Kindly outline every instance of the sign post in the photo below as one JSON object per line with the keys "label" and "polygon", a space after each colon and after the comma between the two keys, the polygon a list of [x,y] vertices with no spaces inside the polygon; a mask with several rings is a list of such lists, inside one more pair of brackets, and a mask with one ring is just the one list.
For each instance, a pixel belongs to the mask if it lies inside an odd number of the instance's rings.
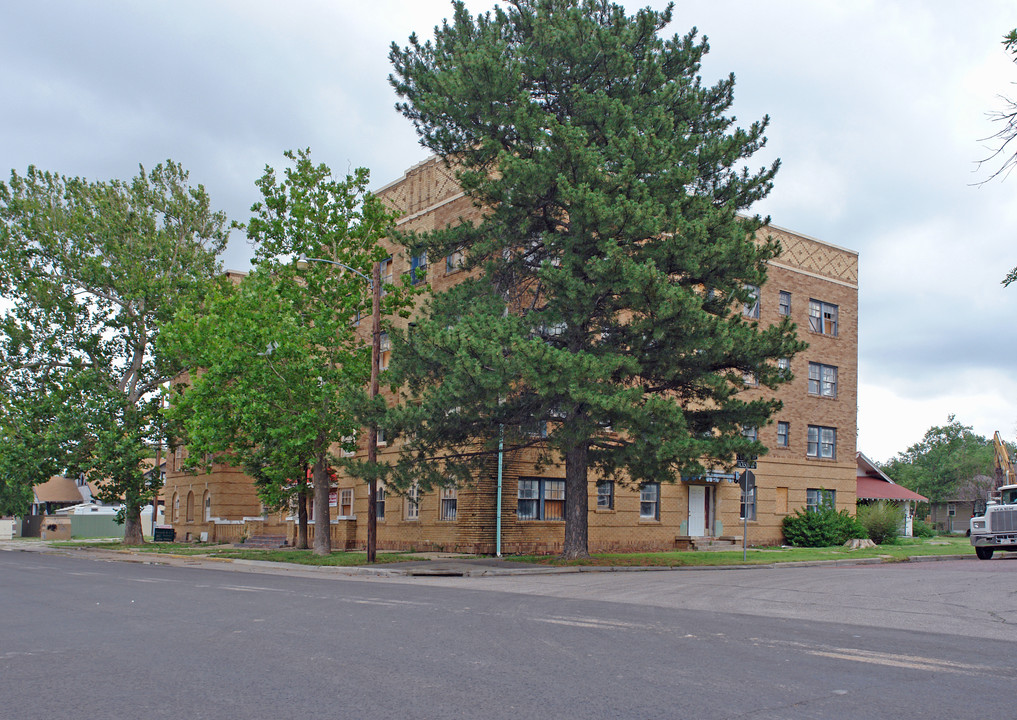
{"label": "sign post", "polygon": [[[754,493],[755,485],[755,478],[754,473],[750,470],[746,469],[741,475],[739,482],[741,490],[743,525],[743,563],[747,558],[747,521],[750,493]],[[755,466],[754,460],[751,464]]]}

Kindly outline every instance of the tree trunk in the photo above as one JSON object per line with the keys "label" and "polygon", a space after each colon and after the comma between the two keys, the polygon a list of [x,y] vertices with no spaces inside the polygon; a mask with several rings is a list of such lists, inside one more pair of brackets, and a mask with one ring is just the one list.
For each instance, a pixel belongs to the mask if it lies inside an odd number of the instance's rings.
{"label": "tree trunk", "polygon": [[325,451],[318,454],[313,470],[314,500],[313,512],[315,527],[313,550],[314,555],[329,555],[331,551],[329,494],[330,496],[330,481]]}
{"label": "tree trunk", "polygon": [[296,546],[297,549],[308,549],[308,528],[307,495],[308,490],[305,470],[304,477],[301,483],[301,488],[298,492],[297,499],[298,532]]}
{"label": "tree trunk", "polygon": [[585,443],[579,446],[565,450],[565,534],[562,558],[568,560],[589,557],[588,546],[588,520],[589,516],[588,479],[588,447]]}
{"label": "tree trunk", "polygon": [[135,546],[144,544],[141,520],[141,503],[136,499],[128,498],[125,503],[125,516],[123,544]]}

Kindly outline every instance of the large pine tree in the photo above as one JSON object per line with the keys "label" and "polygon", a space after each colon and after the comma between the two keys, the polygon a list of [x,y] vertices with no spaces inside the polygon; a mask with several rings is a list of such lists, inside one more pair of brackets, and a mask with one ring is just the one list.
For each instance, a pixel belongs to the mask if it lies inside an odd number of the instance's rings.
{"label": "large pine tree", "polygon": [[776,243],[757,240],[765,220],[738,214],[768,193],[778,164],[752,172],[737,165],[765,144],[766,118],[742,130],[725,114],[732,104],[733,76],[704,88],[698,74],[707,43],[695,35],[660,37],[673,12],[644,9],[633,15],[607,0],[517,0],[475,17],[456,1],[453,20],[435,29],[435,40],[391,46],[392,84],[405,101],[397,106],[415,125],[423,145],[445,159],[472,200],[485,210],[482,220],[410,239],[436,257],[459,251],[471,278],[433,299],[411,333],[396,345],[394,378],[412,398],[391,422],[412,433],[399,469],[428,484],[473,478],[494,452],[533,448],[547,461],[565,463],[565,558],[586,555],[589,474],[633,484],[667,481],[733,463],[736,453],[761,454],[766,449],[742,435],[743,426],[763,426],[781,405],[774,399],[739,396],[747,372],[770,389],[786,379],[774,362],[803,348],[789,322],[763,328],[741,312],[766,279],[766,263],[780,251]]}

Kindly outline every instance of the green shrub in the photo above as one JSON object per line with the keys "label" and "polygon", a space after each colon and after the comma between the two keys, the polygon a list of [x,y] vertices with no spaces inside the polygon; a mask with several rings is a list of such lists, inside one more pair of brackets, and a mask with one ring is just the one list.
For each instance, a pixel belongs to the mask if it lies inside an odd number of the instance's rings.
{"label": "green shrub", "polygon": [[935,537],[936,533],[935,529],[931,524],[924,521],[915,519],[913,522],[912,527],[912,534],[914,537],[929,538]]}
{"label": "green shrub", "polygon": [[900,533],[900,526],[903,520],[902,511],[897,505],[880,500],[876,503],[860,506],[857,512],[857,520],[865,529],[869,539],[878,544],[891,543],[895,541]]}
{"label": "green shrub", "polygon": [[803,512],[797,510],[795,514],[783,518],[782,527],[787,544],[802,547],[824,547],[841,545],[851,539],[862,539],[868,537],[866,530],[845,509],[838,512],[829,507]]}

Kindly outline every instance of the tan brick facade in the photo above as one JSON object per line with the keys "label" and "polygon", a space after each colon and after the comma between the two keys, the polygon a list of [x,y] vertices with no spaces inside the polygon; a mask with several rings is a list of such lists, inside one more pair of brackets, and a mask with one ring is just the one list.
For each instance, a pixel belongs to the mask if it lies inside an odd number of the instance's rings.
{"label": "tan brick facade", "polygon": [[[779,320],[780,292],[790,293],[790,314],[808,348],[790,362],[794,378],[776,393],[784,404],[771,425],[758,429],[760,439],[771,451],[756,466],[756,519],[747,523],[748,544],[761,545],[780,543],[782,517],[806,506],[809,490],[835,491],[836,508],[853,510],[855,504],[857,388],[857,308],[858,258],[855,252],[774,227],[767,232],[781,241],[783,252],[770,266],[769,279],[760,294],[760,323],[766,325]],[[687,546],[690,536],[742,536],[740,490],[732,474],[719,473],[708,480],[661,482],[656,507],[641,504],[639,488],[614,487],[613,508],[597,508],[597,485],[590,484],[589,542],[591,551],[661,550]],[[417,515],[409,512],[409,499],[389,494],[378,527],[378,548],[459,551],[495,553],[498,497],[497,463],[492,459],[489,470],[471,486],[458,488],[454,520],[442,518],[442,500],[436,491],[421,494]],[[405,176],[377,193],[401,214],[401,230],[429,230],[479,218],[480,212],[462,193],[441,162],[433,158],[408,170]],[[531,458],[524,455],[505,456],[501,477],[501,549],[503,553],[550,553],[560,551],[564,536],[563,520],[520,520],[517,516],[519,479],[564,478],[564,468],[548,467],[537,473]],[[337,548],[366,547],[367,486],[340,475],[339,488],[354,491],[353,514],[333,521],[332,540]],[[238,519],[241,513],[260,513],[252,487],[247,495],[223,471],[220,488],[215,485],[217,475],[192,477],[194,487],[207,488],[214,496],[236,505],[236,515],[218,517]],[[426,280],[438,292],[459,281],[462,275],[443,258],[430,258]],[[836,335],[810,329],[810,301],[816,301],[821,312],[836,312]],[[810,393],[810,362],[829,373],[836,368],[835,397],[828,382],[820,392]],[[394,248],[394,275],[409,271],[410,262],[402,248]],[[166,498],[185,491],[186,481],[168,472]],[[778,446],[778,422],[787,423],[787,447]],[[379,448],[379,458],[393,458],[397,449],[386,445]],[[811,453],[833,457],[810,457],[810,426],[817,437]],[[359,453],[366,453],[366,432],[361,434]]]}

